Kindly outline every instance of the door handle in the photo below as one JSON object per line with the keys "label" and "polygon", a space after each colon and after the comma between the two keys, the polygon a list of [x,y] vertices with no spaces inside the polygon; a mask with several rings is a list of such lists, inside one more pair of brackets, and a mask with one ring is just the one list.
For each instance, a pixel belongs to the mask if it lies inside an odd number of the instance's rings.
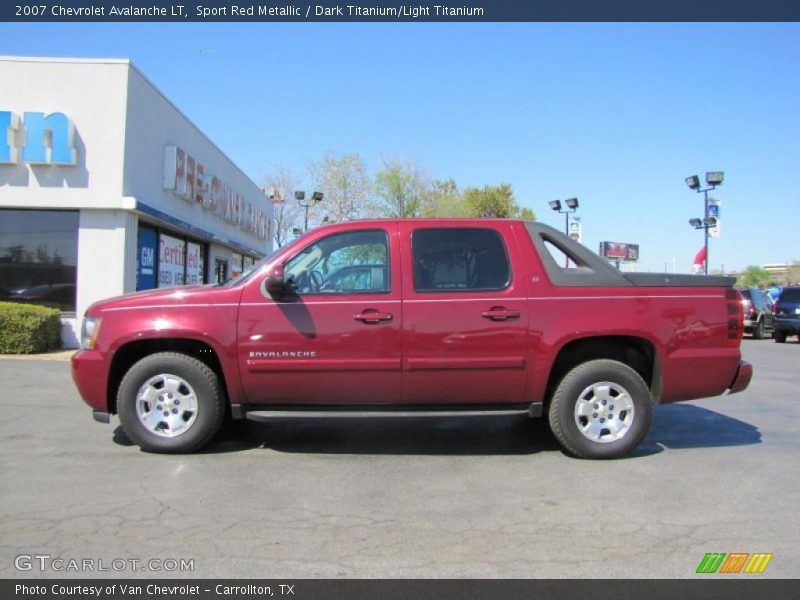
{"label": "door handle", "polygon": [[520,314],[518,311],[506,309],[505,307],[493,307],[491,310],[481,312],[482,317],[495,321],[504,321],[508,319],[514,319],[519,318]]}
{"label": "door handle", "polygon": [[381,322],[385,322],[392,321],[393,315],[390,313],[381,312],[374,309],[365,309],[360,313],[353,315],[354,320],[360,321],[366,324],[377,324]]}

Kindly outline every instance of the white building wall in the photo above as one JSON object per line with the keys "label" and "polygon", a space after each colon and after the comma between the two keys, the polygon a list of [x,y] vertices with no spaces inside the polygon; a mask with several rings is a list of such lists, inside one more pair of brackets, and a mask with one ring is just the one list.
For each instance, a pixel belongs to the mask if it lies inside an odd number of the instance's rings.
{"label": "white building wall", "polygon": [[[127,78],[130,63],[125,60],[40,59],[13,57],[0,57],[0,110],[13,111],[21,117],[26,112],[65,113],[75,126],[74,142],[77,153],[77,164],[68,166],[31,165],[20,161],[15,165],[1,165],[0,170],[0,206],[34,208],[121,207],[124,148],[121,142],[124,138]],[[25,146],[25,131],[21,128],[16,133],[16,146]]]}
{"label": "white building wall", "polygon": [[87,210],[80,210],[80,222],[78,238],[78,269],[76,319],[64,319],[63,342],[73,348],[79,340],[80,319],[90,304],[100,299],[135,291],[135,269],[127,268],[131,263],[136,264],[136,247],[137,217],[132,211],[118,210]]}
{"label": "white building wall", "polygon": [[265,240],[244,231],[241,227],[228,223],[196,202],[181,199],[171,189],[164,189],[163,182],[165,148],[169,146],[179,147],[204,166],[207,185],[213,174],[249,202],[268,214],[272,221],[272,204],[260,188],[240,169],[202,132],[135,68],[131,68],[128,75],[128,89],[123,184],[124,194],[210,233],[222,240],[229,240],[247,247],[260,254],[267,254],[271,249],[271,235]]}
{"label": "white building wall", "polygon": [[[25,112],[64,113],[74,126],[74,146],[78,157],[74,165],[32,165],[22,162],[0,165],[0,208],[77,209],[79,213],[76,319],[65,319],[64,341],[70,346],[77,345],[80,318],[92,302],[135,290],[138,219],[137,207],[140,202],[211,234],[205,237],[187,231],[179,232],[209,242],[207,261],[208,276],[212,276],[216,256],[231,261],[229,241],[263,255],[271,250],[271,235],[265,240],[223,220],[197,203],[187,202],[163,187],[165,146],[178,146],[205,166],[207,176],[215,175],[246,200],[268,214],[272,230],[272,205],[260,189],[232,161],[126,60],[0,57],[0,109],[22,116]],[[17,131],[14,145],[21,149],[26,143],[24,127]],[[167,224],[168,229],[178,233],[181,229]]]}

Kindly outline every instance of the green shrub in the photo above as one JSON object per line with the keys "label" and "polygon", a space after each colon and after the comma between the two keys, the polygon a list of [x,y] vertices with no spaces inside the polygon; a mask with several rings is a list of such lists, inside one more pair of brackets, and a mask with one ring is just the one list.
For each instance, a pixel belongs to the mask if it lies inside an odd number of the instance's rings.
{"label": "green shrub", "polygon": [[59,310],[35,305],[19,303],[0,302],[0,354],[25,354],[50,351],[61,347],[61,323]]}

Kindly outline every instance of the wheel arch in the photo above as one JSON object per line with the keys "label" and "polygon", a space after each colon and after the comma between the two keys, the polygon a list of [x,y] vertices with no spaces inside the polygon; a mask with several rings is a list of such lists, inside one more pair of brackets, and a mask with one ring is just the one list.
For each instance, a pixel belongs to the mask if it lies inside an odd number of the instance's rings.
{"label": "wheel arch", "polygon": [[229,397],[226,378],[217,351],[207,342],[191,338],[172,338],[158,338],[142,339],[128,342],[120,346],[114,353],[109,372],[106,394],[108,412],[112,414],[117,413],[117,392],[125,374],[136,362],[149,355],[160,352],[174,352],[187,355],[199,360],[211,369],[219,378],[226,405],[229,406]]}
{"label": "wheel arch", "polygon": [[657,351],[653,343],[642,337],[618,335],[604,335],[577,339],[566,343],[558,352],[549,374],[545,394],[545,406],[547,407],[558,384],[571,369],[582,363],[598,359],[609,359],[618,361],[629,366],[639,374],[647,385],[655,402],[659,403],[661,395],[661,370]]}

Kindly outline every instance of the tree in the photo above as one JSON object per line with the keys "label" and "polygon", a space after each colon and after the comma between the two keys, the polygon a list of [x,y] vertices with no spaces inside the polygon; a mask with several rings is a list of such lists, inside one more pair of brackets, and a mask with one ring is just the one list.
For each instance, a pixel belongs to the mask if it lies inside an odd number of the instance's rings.
{"label": "tree", "polygon": [[737,284],[742,286],[765,287],[770,280],[771,275],[768,271],[760,267],[753,265],[746,267],[745,271],[738,275],[737,280]]}
{"label": "tree", "polygon": [[453,178],[446,180],[436,180],[432,185],[422,209],[423,216],[428,217],[449,217],[456,218],[469,216],[469,211],[462,194]]}
{"label": "tree", "polygon": [[294,197],[294,192],[297,187],[297,181],[293,174],[286,167],[278,166],[272,171],[262,175],[262,183],[273,202],[274,211],[273,215],[274,229],[274,241],[279,248],[284,245],[293,238],[292,230],[302,222],[302,211]]}
{"label": "tree", "polygon": [[787,266],[786,272],[784,278],[786,285],[796,285],[800,284],[800,261],[795,260]]}
{"label": "tree", "polygon": [[383,161],[383,169],[376,174],[375,180],[376,200],[370,208],[374,216],[398,218],[419,216],[430,191],[430,187],[426,174],[413,159],[406,159],[398,157],[394,157]]}
{"label": "tree", "polygon": [[316,183],[316,190],[324,194],[324,199],[310,210],[310,218],[317,224],[323,220],[322,214],[331,222],[340,222],[358,218],[367,212],[367,204],[373,188],[365,165],[358,153],[345,154],[340,156],[328,151],[321,160],[310,164],[309,169]]}
{"label": "tree", "polygon": [[475,188],[467,188],[464,192],[464,199],[470,216],[478,217],[515,218],[524,218],[532,221],[536,215],[529,209],[519,207],[514,197],[513,190],[510,184],[504,183],[499,186],[485,186],[481,189]]}

